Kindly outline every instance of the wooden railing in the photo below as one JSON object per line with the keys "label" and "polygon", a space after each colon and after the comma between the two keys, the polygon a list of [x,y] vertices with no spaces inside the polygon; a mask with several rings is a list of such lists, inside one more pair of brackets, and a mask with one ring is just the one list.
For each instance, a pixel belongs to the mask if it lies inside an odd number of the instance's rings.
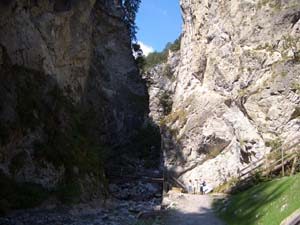
{"label": "wooden railing", "polygon": [[162,174],[146,173],[141,173],[136,171],[126,170],[122,169],[124,168],[119,168],[117,169],[110,169],[109,172],[107,172],[106,176],[110,179],[115,182],[117,181],[122,183],[123,182],[127,182],[137,180],[147,183],[163,183],[164,179],[161,175]]}
{"label": "wooden railing", "polygon": [[[281,158],[275,161],[271,162],[266,158],[263,158],[242,169],[239,173],[239,179],[242,180],[248,178],[254,171],[258,171],[263,173],[263,175],[265,175],[272,172],[272,171],[277,170],[282,167],[282,172],[284,176],[284,172],[285,174],[284,167],[285,165],[292,160],[294,160],[294,164],[296,163],[298,156],[300,148],[300,141],[299,141],[294,144],[284,149],[281,147],[278,148],[273,150],[274,152],[279,150],[282,154]],[[294,151],[292,152],[288,152],[293,149],[298,148]],[[294,171],[291,172],[294,173]]]}
{"label": "wooden railing", "polygon": [[[284,149],[280,147],[272,151],[281,151],[283,156],[279,159],[274,161],[270,161],[266,158],[263,158],[253,163],[239,171],[239,177],[238,175],[239,180],[244,180],[250,177],[253,173],[257,171],[262,173],[262,175],[267,175],[272,172],[282,168],[282,172],[284,176],[284,166],[293,160],[293,164],[291,174],[293,174],[295,169],[295,165],[300,157],[300,140],[294,144]],[[146,182],[163,183],[164,189],[167,189],[166,185],[171,185],[177,187],[182,188],[183,191],[187,191],[185,185],[176,178],[170,174],[166,174],[162,177],[160,176],[156,176],[148,174],[141,174],[136,172],[132,173],[121,170],[110,170],[109,177],[114,178],[121,178],[125,180],[136,180],[138,179]],[[295,147],[297,149],[291,152],[289,151],[293,150]]]}
{"label": "wooden railing", "polygon": [[180,188],[185,192],[187,192],[185,185],[176,178],[172,176],[169,176],[169,177],[168,181],[174,184],[176,184],[174,185]]}

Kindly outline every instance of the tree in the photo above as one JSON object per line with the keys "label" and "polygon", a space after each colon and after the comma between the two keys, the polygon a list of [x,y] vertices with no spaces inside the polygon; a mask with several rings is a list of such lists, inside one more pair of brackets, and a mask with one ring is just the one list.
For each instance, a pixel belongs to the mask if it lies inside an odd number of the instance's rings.
{"label": "tree", "polygon": [[132,46],[133,51],[135,56],[138,57],[142,57],[143,56],[143,52],[141,48],[140,44],[136,43],[133,43]]}
{"label": "tree", "polygon": [[141,48],[140,44],[136,43],[133,43],[132,46],[133,53],[135,58],[135,61],[141,73],[143,71],[145,64],[146,63],[145,58],[143,54],[143,52]]}
{"label": "tree", "polygon": [[167,61],[168,57],[169,50],[173,51],[171,52],[176,52],[180,50],[181,36],[181,34],[173,43],[169,42],[166,45],[162,52],[153,52],[148,55],[145,59],[146,61],[144,67],[145,71],[146,70],[155,66],[159,64],[163,63]]}
{"label": "tree", "polygon": [[125,22],[127,25],[130,32],[131,39],[135,42],[137,41],[136,36],[137,31],[137,27],[135,23],[136,15],[140,5],[141,1],[142,0],[123,0],[123,5],[125,14],[124,18]]}

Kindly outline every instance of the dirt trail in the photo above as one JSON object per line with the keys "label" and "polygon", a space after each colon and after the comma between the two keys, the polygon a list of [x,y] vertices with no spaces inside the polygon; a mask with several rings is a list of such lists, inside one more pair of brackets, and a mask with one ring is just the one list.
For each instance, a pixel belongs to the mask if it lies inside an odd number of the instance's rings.
{"label": "dirt trail", "polygon": [[195,195],[175,193],[170,193],[169,197],[163,200],[168,204],[170,204],[171,210],[165,215],[163,220],[165,225],[175,225],[173,224],[180,225],[225,225],[213,212],[212,205],[214,197],[207,195],[201,196],[203,195]]}

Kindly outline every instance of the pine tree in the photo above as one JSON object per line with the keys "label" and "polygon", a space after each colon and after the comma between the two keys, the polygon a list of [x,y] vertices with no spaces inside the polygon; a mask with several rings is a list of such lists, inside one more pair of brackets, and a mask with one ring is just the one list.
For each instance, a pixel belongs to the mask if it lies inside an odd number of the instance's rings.
{"label": "pine tree", "polygon": [[124,0],[123,3],[123,5],[125,13],[125,17],[124,19],[129,29],[132,41],[136,42],[137,41],[136,36],[137,31],[137,27],[135,23],[136,15],[140,5],[141,1],[142,0]]}

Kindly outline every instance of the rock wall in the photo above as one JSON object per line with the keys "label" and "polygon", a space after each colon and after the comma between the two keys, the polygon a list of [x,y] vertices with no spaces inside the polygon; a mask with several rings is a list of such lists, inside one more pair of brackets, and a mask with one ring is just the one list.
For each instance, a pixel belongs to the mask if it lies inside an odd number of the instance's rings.
{"label": "rock wall", "polygon": [[124,14],[118,1],[100,0],[76,1],[71,0],[39,1],[14,0],[12,1],[1,1],[0,6],[0,129],[0,183],[4,185],[13,184],[19,190],[20,185],[36,184],[49,191],[57,193],[66,199],[70,193],[80,197],[79,191],[84,189],[84,199],[101,195],[101,187],[105,179],[103,172],[105,166],[106,155],[118,154],[117,149],[129,142],[143,124],[148,105],[145,85],[140,76],[132,54],[130,36],[127,25],[123,22]]}
{"label": "rock wall", "polygon": [[[264,1],[260,0],[246,1],[235,0],[231,1],[181,0],[181,5],[184,21],[179,62],[171,66],[178,68],[174,70],[173,79],[172,109],[169,114],[159,121],[163,135],[163,143],[165,166],[167,171],[177,177],[187,185],[190,179],[204,179],[210,185],[214,187],[238,175],[239,170],[260,159],[270,152],[271,146],[286,145],[299,139],[300,131],[300,116],[299,112],[300,102],[300,13],[300,5],[298,0],[288,0]],[[161,103],[156,94],[150,91],[150,105],[157,101]],[[152,109],[153,115],[158,109]],[[155,88],[150,84],[150,90]],[[161,92],[165,91],[164,87]]]}

